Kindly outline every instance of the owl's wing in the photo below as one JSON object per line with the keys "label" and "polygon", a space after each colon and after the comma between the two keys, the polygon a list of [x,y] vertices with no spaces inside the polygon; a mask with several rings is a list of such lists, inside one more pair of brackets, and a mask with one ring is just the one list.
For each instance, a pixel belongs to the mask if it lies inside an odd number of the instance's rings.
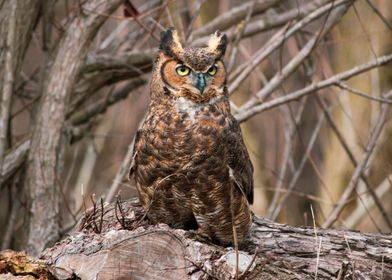
{"label": "owl's wing", "polygon": [[253,188],[254,188],[253,181],[253,166],[250,160],[248,152],[243,141],[241,130],[239,124],[234,118],[232,124],[229,130],[228,143],[229,160],[228,164],[230,169],[230,174],[240,189],[244,194],[251,205],[253,202],[254,193]]}
{"label": "owl's wing", "polygon": [[137,149],[139,141],[141,141],[141,140],[143,133],[143,126],[149,112],[148,110],[145,115],[143,117],[138,126],[138,129],[134,137],[130,148],[131,149],[128,150],[132,152],[128,155],[131,157],[131,161],[128,174],[128,179],[131,179],[135,170],[136,166],[136,162],[135,159],[137,155]]}
{"label": "owl's wing", "polygon": [[135,164],[135,159],[137,155],[137,151],[136,149],[138,141],[139,143],[140,137],[140,130],[138,130],[133,139],[130,150],[132,154],[128,155],[131,157],[131,162],[129,168],[128,175],[128,179],[131,179],[133,175],[135,168],[136,162]]}

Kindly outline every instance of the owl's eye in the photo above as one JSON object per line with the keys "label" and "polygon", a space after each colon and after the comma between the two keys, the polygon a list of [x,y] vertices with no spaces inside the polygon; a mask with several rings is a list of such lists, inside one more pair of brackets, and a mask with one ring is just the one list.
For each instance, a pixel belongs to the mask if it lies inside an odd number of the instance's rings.
{"label": "owl's eye", "polygon": [[177,67],[176,70],[177,74],[180,76],[185,76],[189,75],[190,71],[190,68],[187,67],[183,65],[181,65]]}
{"label": "owl's eye", "polygon": [[214,76],[215,75],[217,71],[217,67],[216,66],[212,66],[207,72],[209,75]]}

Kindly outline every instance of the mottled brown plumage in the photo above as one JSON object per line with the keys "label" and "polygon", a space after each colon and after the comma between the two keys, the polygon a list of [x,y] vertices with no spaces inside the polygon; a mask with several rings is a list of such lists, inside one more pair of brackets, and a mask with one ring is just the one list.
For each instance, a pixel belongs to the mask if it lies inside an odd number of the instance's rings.
{"label": "mottled brown plumage", "polygon": [[197,228],[201,232],[208,234],[212,239],[223,244],[233,244],[233,226],[235,227],[239,241],[243,240],[248,233],[252,222],[249,206],[253,201],[253,168],[243,141],[239,125],[230,112],[226,82],[226,73],[222,59],[226,46],[226,36],[215,32],[206,47],[192,48],[183,48],[175,30],[169,29],[162,35],[159,53],[155,63],[151,85],[151,101],[145,121],[136,136],[133,160],[129,176],[134,176],[141,201],[147,212],[148,218],[154,223],[162,222],[176,228]]}

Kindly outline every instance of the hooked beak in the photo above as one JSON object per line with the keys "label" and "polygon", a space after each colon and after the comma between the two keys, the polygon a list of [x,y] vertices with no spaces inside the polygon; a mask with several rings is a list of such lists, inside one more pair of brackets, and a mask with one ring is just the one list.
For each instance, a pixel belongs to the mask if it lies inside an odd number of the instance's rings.
{"label": "hooked beak", "polygon": [[199,89],[201,95],[203,94],[206,84],[206,79],[205,74],[201,73],[198,73],[196,76],[196,78],[194,82],[195,87]]}

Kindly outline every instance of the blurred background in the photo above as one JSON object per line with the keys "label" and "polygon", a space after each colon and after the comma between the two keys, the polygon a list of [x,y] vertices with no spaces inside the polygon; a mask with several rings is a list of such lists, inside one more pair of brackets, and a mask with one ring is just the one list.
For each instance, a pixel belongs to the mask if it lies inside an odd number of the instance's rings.
{"label": "blurred background", "polygon": [[[392,128],[391,113],[392,93],[392,2],[388,0],[327,1],[323,0],[203,1],[167,0],[119,1],[112,14],[91,10],[85,1],[62,1],[58,0],[32,5],[26,18],[30,23],[25,44],[14,70],[9,116],[4,143],[0,192],[0,239],[3,248],[24,249],[32,232],[26,231],[31,215],[31,188],[26,181],[32,160],[29,141],[40,123],[37,116],[52,118],[52,111],[43,112],[42,107],[47,78],[53,70],[50,63],[60,56],[59,50],[77,18],[98,15],[106,20],[94,35],[67,94],[56,158],[56,177],[45,193],[55,189],[53,196],[57,196],[59,207],[49,204],[43,213],[49,212],[58,218],[57,239],[67,233],[94,200],[114,201],[118,194],[123,200],[138,195],[133,183],[127,180],[126,172],[132,140],[149,103],[149,78],[161,31],[173,25],[179,32],[184,44],[196,46],[204,44],[209,35],[219,29],[229,36],[229,47],[225,57],[233,113],[241,123],[244,138],[255,169],[255,201],[252,210],[257,214],[276,221],[293,225],[334,227],[372,232],[392,232]],[[7,63],[6,49],[11,20],[12,3],[0,0],[1,30],[1,66]],[[3,104],[7,67],[1,69]]]}

